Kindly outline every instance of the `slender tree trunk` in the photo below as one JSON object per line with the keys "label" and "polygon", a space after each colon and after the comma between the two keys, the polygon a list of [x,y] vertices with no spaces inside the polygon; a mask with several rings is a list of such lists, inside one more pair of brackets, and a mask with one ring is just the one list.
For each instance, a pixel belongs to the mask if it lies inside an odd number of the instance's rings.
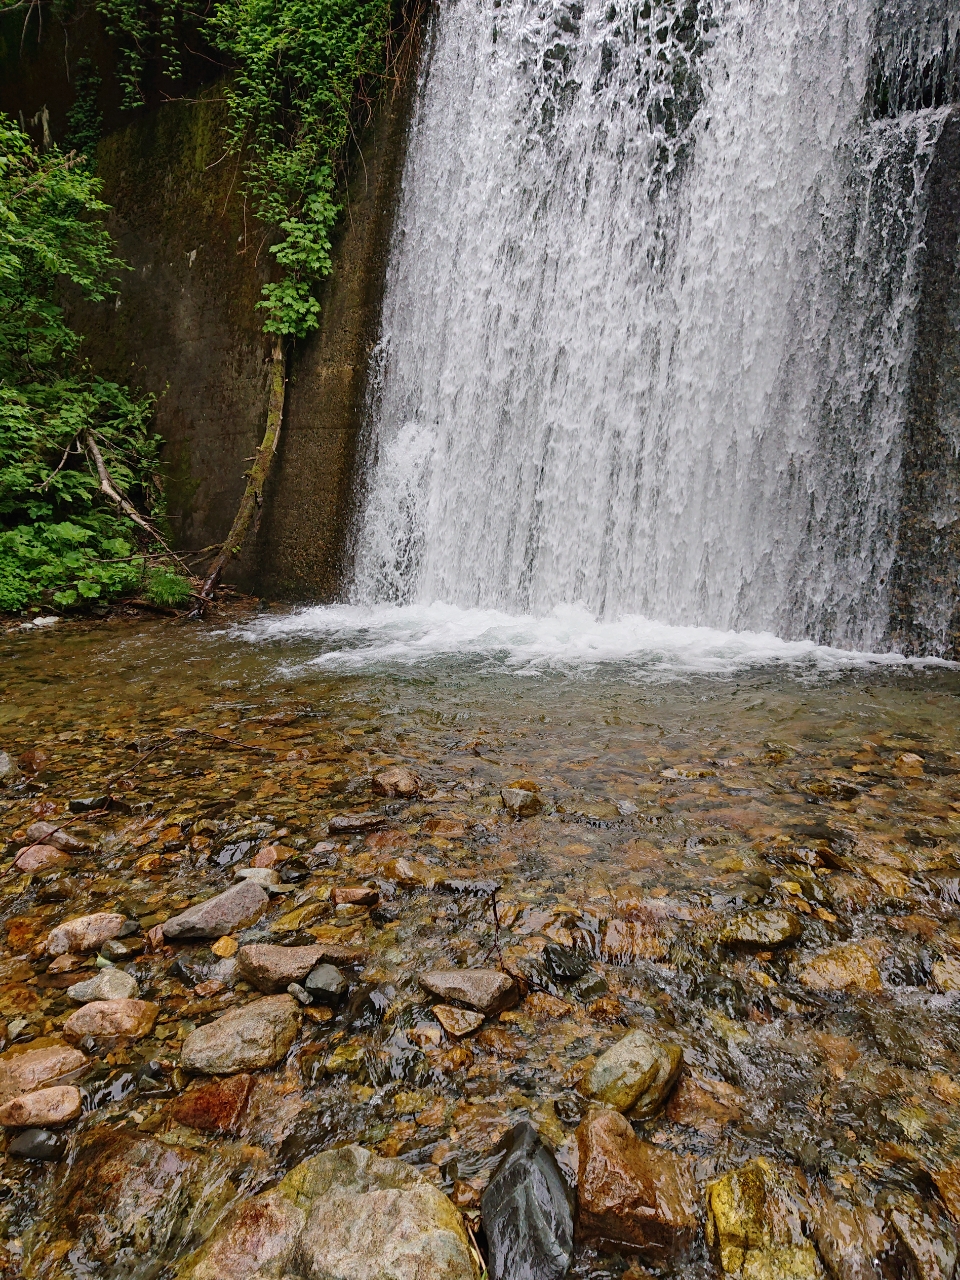
{"label": "slender tree trunk", "polygon": [[265,431],[251,467],[247,474],[247,483],[231,529],[209,569],[195,613],[200,613],[215,593],[224,569],[232,557],[239,553],[252,525],[257,528],[263,501],[263,491],[278,444],[284,407],[286,375],[285,354],[282,342],[278,337],[273,346],[270,391]]}

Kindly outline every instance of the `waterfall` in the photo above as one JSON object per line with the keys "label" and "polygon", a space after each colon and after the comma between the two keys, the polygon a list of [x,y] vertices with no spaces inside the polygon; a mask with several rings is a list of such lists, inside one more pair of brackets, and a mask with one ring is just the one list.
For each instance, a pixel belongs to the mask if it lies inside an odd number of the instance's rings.
{"label": "waterfall", "polygon": [[922,85],[955,73],[956,19],[947,0],[926,0],[913,43],[877,0],[530,0],[443,0],[431,28],[411,131],[369,392],[364,490],[355,542],[354,602],[432,602],[542,615],[558,605],[581,602],[599,619],[641,615],[671,624],[760,631],[857,648],[879,648],[889,627],[887,581],[896,546],[900,456],[923,230],[924,179],[946,111]]}

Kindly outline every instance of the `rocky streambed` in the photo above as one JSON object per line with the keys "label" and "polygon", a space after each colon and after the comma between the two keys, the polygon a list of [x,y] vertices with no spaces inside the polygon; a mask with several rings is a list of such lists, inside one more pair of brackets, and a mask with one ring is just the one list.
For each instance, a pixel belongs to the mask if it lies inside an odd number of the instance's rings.
{"label": "rocky streambed", "polygon": [[517,677],[467,667],[318,675],[295,653],[256,649],[234,635],[161,622],[6,634],[2,651],[0,929],[0,1275],[42,1278],[360,1278],[624,1276],[945,1280],[956,1273],[960,1200],[960,759],[955,672],[753,673],[650,684],[617,675]]}

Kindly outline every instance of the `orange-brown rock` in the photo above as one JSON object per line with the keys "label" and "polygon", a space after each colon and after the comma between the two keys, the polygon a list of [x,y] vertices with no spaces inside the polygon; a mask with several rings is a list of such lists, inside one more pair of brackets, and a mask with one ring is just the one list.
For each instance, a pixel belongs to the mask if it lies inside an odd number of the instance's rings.
{"label": "orange-brown rock", "polygon": [[742,1113],[743,1096],[738,1090],[726,1083],[701,1077],[685,1077],[679,1082],[666,1107],[667,1118],[674,1122],[696,1128],[705,1133],[715,1133],[727,1123],[739,1119]]}
{"label": "orange-brown rock", "polygon": [[418,794],[422,785],[420,777],[410,768],[403,766],[392,766],[382,770],[373,777],[371,785],[374,793],[391,798],[398,797],[410,797]]}
{"label": "orange-brown rock", "polygon": [[376,907],[381,899],[379,893],[374,887],[359,885],[357,886],[344,886],[335,888],[332,896],[336,905],[354,905],[366,907]]}
{"label": "orange-brown rock", "polygon": [[152,1030],[160,1011],[156,1003],[135,999],[97,1000],[83,1006],[70,1015],[63,1026],[63,1034],[69,1041],[78,1042],[88,1035],[95,1039],[121,1037],[131,1039],[138,1039],[149,1034]]}
{"label": "orange-brown rock", "polygon": [[476,1030],[482,1025],[484,1019],[482,1014],[446,1005],[439,1004],[432,1007],[432,1012],[448,1034],[456,1038],[460,1038],[467,1035]]}
{"label": "orange-brown rock", "polygon": [[191,1087],[170,1105],[169,1113],[177,1122],[202,1131],[230,1133],[238,1130],[250,1093],[253,1078],[248,1074],[241,1074],[221,1080],[215,1080]]}
{"label": "orange-brown rock", "polygon": [[824,951],[797,966],[795,972],[801,984],[815,991],[879,990],[882,985],[880,975],[873,957],[865,947],[857,942],[839,945]]}
{"label": "orange-brown rock", "polygon": [[47,1088],[17,1096],[0,1106],[0,1127],[57,1127],[65,1124],[79,1116],[81,1109],[81,1094],[75,1086],[66,1085]]}
{"label": "orange-brown rock", "polygon": [[34,844],[23,849],[15,860],[15,866],[22,872],[33,873],[67,865],[72,861],[70,855],[51,845],[43,844]]}
{"label": "orange-brown rock", "polygon": [[296,853],[294,849],[280,845],[267,844],[262,846],[252,860],[252,867],[269,868],[277,866]]}
{"label": "orange-brown rock", "polygon": [[446,818],[438,816],[425,821],[422,828],[424,833],[450,839],[460,838],[465,834],[466,828],[465,823],[461,820]]}
{"label": "orange-brown rock", "polygon": [[652,1262],[664,1264],[690,1244],[696,1232],[696,1185],[689,1163],[668,1150],[639,1140],[628,1120],[610,1109],[591,1109],[577,1130],[579,1229],[584,1239],[607,1251],[633,1249]]}

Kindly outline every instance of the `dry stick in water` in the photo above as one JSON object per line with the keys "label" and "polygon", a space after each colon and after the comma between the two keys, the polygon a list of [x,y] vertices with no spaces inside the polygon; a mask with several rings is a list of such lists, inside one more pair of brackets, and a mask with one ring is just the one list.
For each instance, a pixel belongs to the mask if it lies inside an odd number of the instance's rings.
{"label": "dry stick in water", "polygon": [[200,615],[216,590],[224,569],[231,558],[239,552],[252,525],[257,527],[263,502],[263,491],[278,444],[285,398],[285,356],[281,340],[277,338],[273,346],[270,394],[264,435],[247,476],[247,483],[232,528],[208,572],[194,615]]}

